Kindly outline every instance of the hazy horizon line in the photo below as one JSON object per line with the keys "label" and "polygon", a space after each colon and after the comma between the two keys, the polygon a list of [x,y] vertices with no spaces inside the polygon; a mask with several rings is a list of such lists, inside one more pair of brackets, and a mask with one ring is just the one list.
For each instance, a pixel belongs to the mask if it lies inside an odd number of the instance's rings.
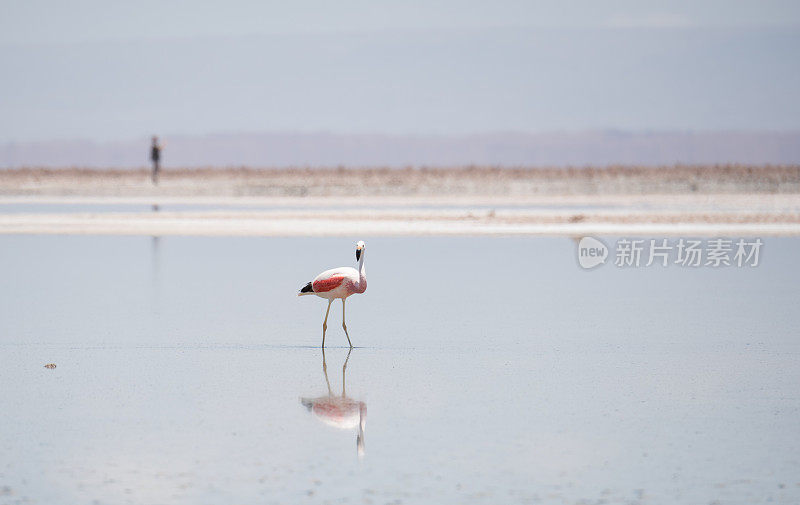
{"label": "hazy horizon line", "polygon": [[351,132],[319,129],[315,130],[269,129],[265,130],[220,130],[201,133],[179,132],[166,133],[155,131],[138,135],[110,138],[93,138],[86,136],[60,137],[45,137],[33,139],[0,139],[0,145],[69,142],[79,142],[99,144],[108,144],[137,141],[150,138],[155,135],[162,139],[175,138],[231,137],[238,136],[246,137],[253,136],[313,136],[390,138],[407,139],[418,138],[443,139],[460,139],[474,137],[486,137],[510,135],[515,136],[541,136],[556,135],[573,136],[602,134],[615,135],[707,135],[722,134],[745,135],[800,135],[800,129],[754,128],[683,129],[675,128],[655,128],[633,129],[608,127],[604,128],[535,130],[497,129],[470,132],[446,133],[438,132],[403,132],[355,131]]}

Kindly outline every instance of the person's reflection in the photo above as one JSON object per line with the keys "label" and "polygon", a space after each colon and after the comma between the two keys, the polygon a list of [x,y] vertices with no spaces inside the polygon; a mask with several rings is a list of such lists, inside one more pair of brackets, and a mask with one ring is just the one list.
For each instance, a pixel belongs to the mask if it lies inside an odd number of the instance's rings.
{"label": "person's reflection", "polygon": [[[159,263],[159,251],[160,235],[151,235],[152,243],[153,273],[153,277],[154,283],[156,282],[158,277]],[[151,208],[153,213],[159,213],[159,208],[158,204],[153,204]]]}
{"label": "person's reflection", "polygon": [[[161,237],[158,235],[151,235],[152,279],[152,286],[153,290],[151,299],[152,303],[152,310],[153,314],[158,314],[159,310],[159,280]],[[159,207],[157,204],[153,204],[151,210],[155,213],[159,212]]]}
{"label": "person's reflection", "polygon": [[365,448],[364,437],[367,409],[365,403],[346,397],[346,369],[352,349],[348,352],[342,368],[342,392],[340,397],[333,393],[328,376],[324,347],[322,351],[323,363],[323,371],[328,391],[328,395],[315,398],[301,398],[301,403],[316,417],[326,424],[344,430],[357,429],[357,452],[360,458],[364,455]]}

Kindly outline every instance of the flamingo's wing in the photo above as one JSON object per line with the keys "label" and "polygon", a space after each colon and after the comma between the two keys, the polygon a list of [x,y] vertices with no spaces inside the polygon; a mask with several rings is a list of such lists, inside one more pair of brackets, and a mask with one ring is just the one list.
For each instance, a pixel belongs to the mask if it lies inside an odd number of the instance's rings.
{"label": "flamingo's wing", "polygon": [[336,268],[320,273],[312,282],[312,286],[315,293],[320,293],[330,291],[339,287],[346,278],[350,276],[350,272],[347,270],[353,270],[346,268]]}

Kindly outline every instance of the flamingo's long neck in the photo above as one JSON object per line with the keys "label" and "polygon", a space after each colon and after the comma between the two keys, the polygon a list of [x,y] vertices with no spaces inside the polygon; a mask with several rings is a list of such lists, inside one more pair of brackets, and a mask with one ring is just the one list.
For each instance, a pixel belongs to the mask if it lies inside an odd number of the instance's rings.
{"label": "flamingo's long neck", "polygon": [[359,283],[361,285],[366,285],[366,276],[364,264],[365,252],[366,251],[362,250],[358,261]]}

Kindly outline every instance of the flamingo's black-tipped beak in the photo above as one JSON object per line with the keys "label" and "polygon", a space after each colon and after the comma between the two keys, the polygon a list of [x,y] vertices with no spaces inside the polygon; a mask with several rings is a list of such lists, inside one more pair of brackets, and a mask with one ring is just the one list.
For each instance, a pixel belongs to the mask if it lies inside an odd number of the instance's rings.
{"label": "flamingo's black-tipped beak", "polygon": [[363,241],[359,241],[356,245],[356,260],[359,261],[365,247],[365,245]]}

